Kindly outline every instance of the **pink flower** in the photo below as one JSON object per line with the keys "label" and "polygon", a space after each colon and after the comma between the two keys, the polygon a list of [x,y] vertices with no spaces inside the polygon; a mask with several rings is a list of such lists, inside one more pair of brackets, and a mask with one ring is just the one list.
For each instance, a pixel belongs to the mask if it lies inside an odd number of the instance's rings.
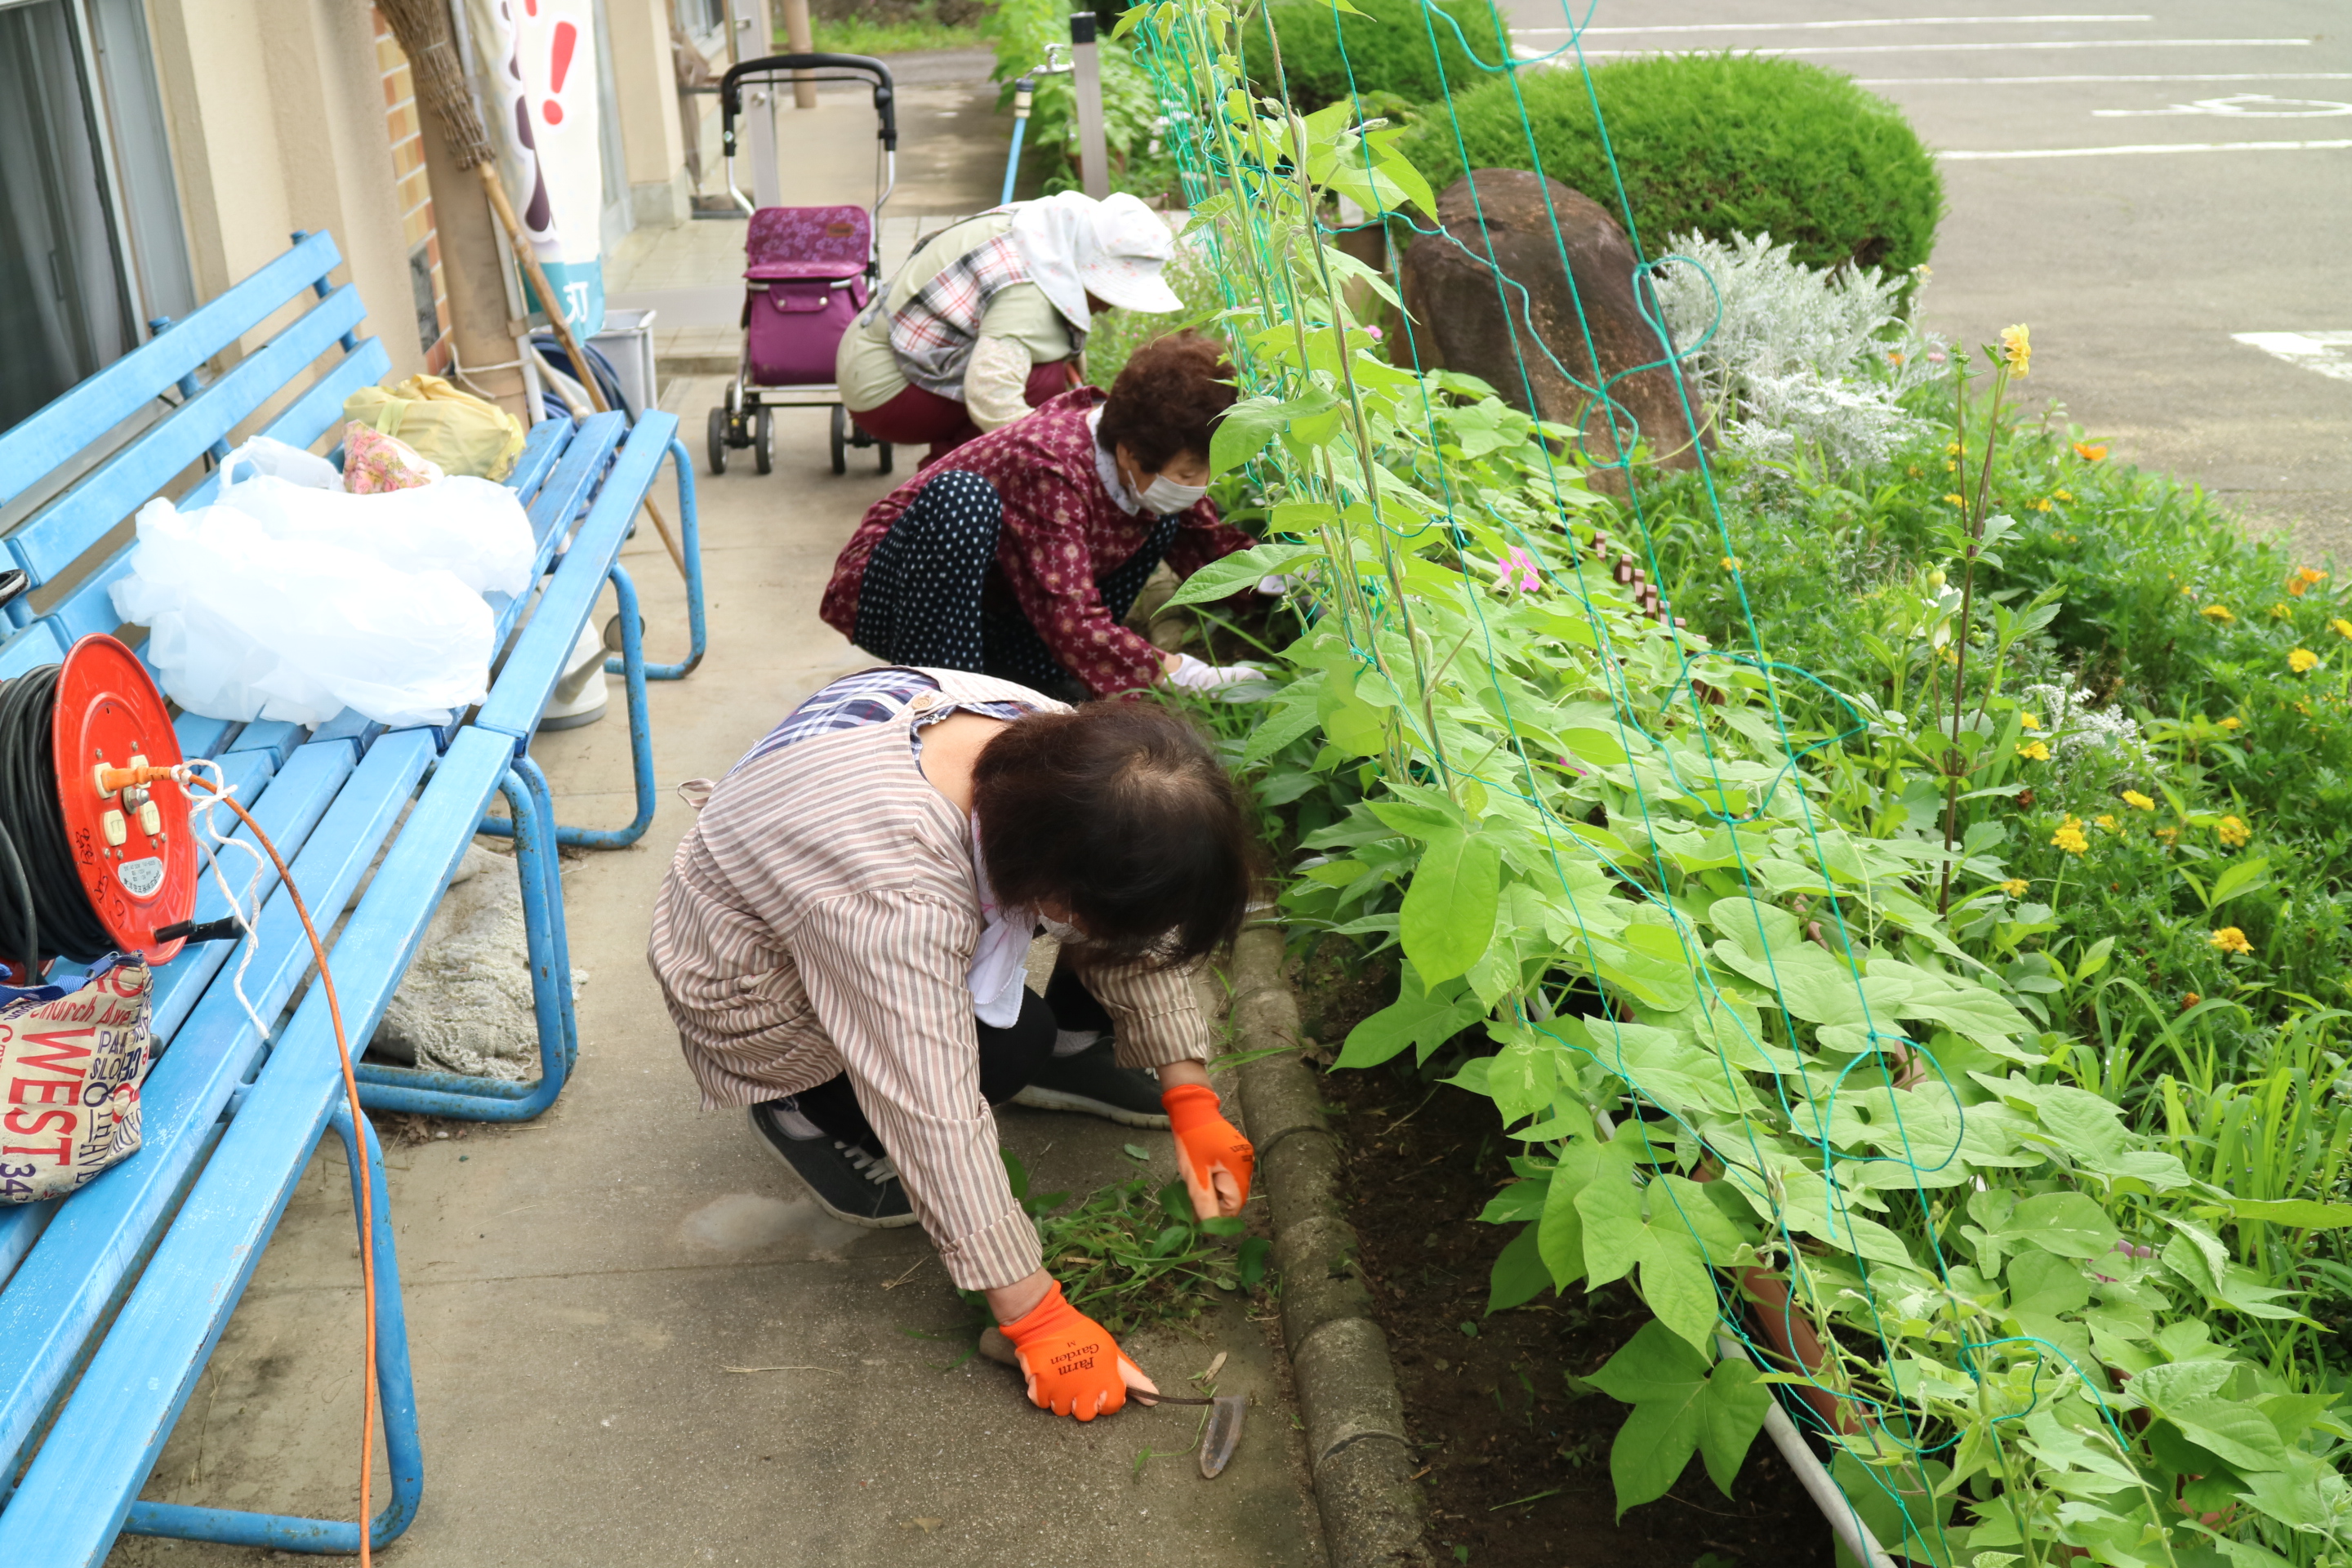
{"label": "pink flower", "polygon": [[1514,585],[1513,574],[1519,574],[1516,586],[1522,591],[1534,591],[1540,585],[1536,563],[1524,548],[1513,545],[1496,563],[1497,572],[1495,588],[1497,593],[1509,592]]}
{"label": "pink flower", "polygon": [[1384,335],[1381,328],[1376,325],[1370,325],[1363,329],[1375,342],[1382,341]]}

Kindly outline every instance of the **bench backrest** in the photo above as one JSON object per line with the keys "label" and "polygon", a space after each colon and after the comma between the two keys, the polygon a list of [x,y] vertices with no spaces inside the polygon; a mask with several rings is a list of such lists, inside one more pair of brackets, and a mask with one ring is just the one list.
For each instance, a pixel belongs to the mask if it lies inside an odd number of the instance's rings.
{"label": "bench backrest", "polygon": [[[361,334],[364,310],[355,287],[328,281],[341,259],[331,235],[297,234],[291,250],[0,436],[0,509],[48,482],[119,427],[165,402],[176,405],[33,511],[4,541],[9,562],[27,572],[35,587],[67,579],[64,593],[37,616],[30,593],[5,607],[0,648],[0,679],[58,660],[79,636],[119,628],[109,589],[128,571],[129,542],[101,560],[92,557],[121,522],[207,454],[216,462],[256,414],[292,392],[257,433],[306,448],[340,425],[345,398],[385,375],[391,361],[380,341]],[[507,482],[530,507],[542,568],[599,479],[621,431],[602,434],[601,451],[574,450],[562,466],[562,495],[541,491],[573,444],[572,422],[556,418],[535,426]],[[291,306],[308,306],[210,384],[198,384],[197,369]],[[182,507],[202,506],[218,487],[215,471],[176,499]],[[503,637],[521,607],[498,602]]]}

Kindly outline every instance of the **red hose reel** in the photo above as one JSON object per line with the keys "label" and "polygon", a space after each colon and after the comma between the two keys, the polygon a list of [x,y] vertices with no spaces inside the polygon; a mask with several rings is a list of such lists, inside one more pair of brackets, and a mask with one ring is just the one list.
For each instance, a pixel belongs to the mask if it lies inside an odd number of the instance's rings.
{"label": "red hose reel", "polygon": [[53,753],[61,816],[88,902],[121,952],[137,953],[152,966],[169,963],[185,943],[184,933],[159,940],[158,930],[185,924],[192,918],[200,875],[187,791],[177,780],[161,778],[111,792],[101,786],[100,768],[175,767],[184,761],[169,709],[152,676],[132,650],[110,635],[95,634],[79,637],[64,659],[57,683],[53,723]]}

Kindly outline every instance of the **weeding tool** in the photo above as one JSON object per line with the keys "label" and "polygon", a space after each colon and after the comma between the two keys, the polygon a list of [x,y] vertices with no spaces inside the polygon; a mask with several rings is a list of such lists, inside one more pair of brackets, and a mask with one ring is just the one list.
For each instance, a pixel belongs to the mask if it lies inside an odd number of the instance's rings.
{"label": "weeding tool", "polygon": [[[1162,1404],[1202,1407],[1210,1409],[1200,1447],[1200,1470],[1204,1479],[1214,1479],[1226,1467],[1239,1446],[1246,1408],[1246,1396],[1238,1394],[1222,1394],[1207,1397],[1180,1395],[1130,1389],[1129,1400],[1149,1405]],[[993,1325],[982,1332],[978,1347],[983,1357],[1017,1370],[1019,1363],[1010,1341]]]}

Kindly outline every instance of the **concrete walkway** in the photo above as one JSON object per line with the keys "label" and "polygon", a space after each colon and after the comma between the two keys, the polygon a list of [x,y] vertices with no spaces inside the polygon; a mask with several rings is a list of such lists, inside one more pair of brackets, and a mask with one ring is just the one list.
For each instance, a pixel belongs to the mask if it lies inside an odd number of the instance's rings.
{"label": "concrete walkway", "polygon": [[[1255,1397],[1239,1454],[1221,1479],[1204,1482],[1191,1458],[1138,1458],[1189,1447],[1198,1413],[1139,1408],[1083,1426],[1032,1409],[1004,1369],[963,1357],[977,1314],[953,1292],[919,1228],[870,1233],[829,1220],[733,1112],[704,1114],[643,954],[653,898],[692,813],[668,792],[686,777],[719,775],[810,689],[866,660],[814,614],[835,555],[864,509],[890,487],[866,452],[842,479],[829,473],[824,411],[786,410],[776,420],[777,472],[758,478],[744,452],[723,479],[697,473],[711,633],[708,660],[690,679],[651,689],[661,809],[637,847],[576,858],[565,877],[573,963],[583,970],[581,1065],[559,1104],[535,1122],[506,1130],[430,1123],[386,1150],[427,1468],[421,1513],[387,1558],[447,1568],[719,1563],[790,1568],[867,1564],[1322,1568],[1325,1559],[1275,1325],[1230,1302],[1191,1331],[1139,1334],[1126,1348],[1171,1391],[1224,1353],[1218,1388]],[[146,1490],[148,1498],[348,1517],[354,1510],[361,1323],[347,1177],[331,1139],[299,1190]],[[982,89],[951,84],[905,92],[902,212],[961,213],[988,205],[1002,164],[1003,127],[965,136],[961,103],[989,108]],[[1045,1189],[1086,1193],[1135,1173],[1124,1144],[1146,1148],[1157,1180],[1173,1173],[1167,1138],[1073,1115],[1011,1110],[1003,1134]],[[630,816],[628,736],[617,686],[605,720],[535,743],[566,821],[606,826]],[[741,225],[709,220],[636,242],[621,281],[670,291],[680,306],[738,300]],[[685,647],[682,588],[648,529],[625,554],[645,599],[650,656],[674,658]],[[822,173],[870,147],[870,109],[830,98],[799,124],[840,122],[795,165]],[[247,1565],[261,1552],[124,1537],[112,1564]],[[664,395],[698,462],[702,419],[723,384],[706,375],[669,382]]]}

